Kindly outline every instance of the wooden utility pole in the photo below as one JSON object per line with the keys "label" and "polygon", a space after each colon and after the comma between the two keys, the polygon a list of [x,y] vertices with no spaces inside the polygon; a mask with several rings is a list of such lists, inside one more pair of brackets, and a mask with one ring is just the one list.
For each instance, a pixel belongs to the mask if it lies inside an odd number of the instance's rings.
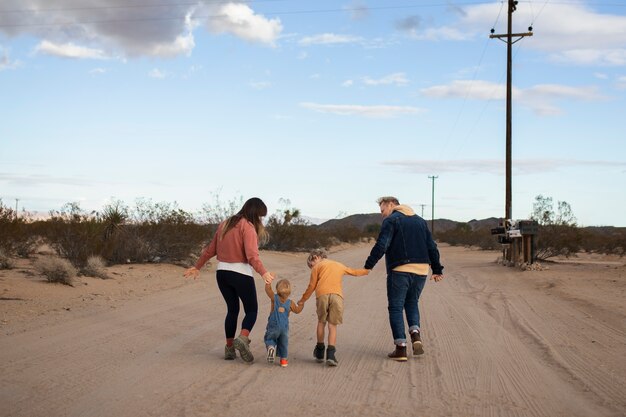
{"label": "wooden utility pole", "polygon": [[432,179],[432,188],[431,207],[431,233],[434,240],[434,232],[435,234],[434,227],[434,185],[435,179],[439,177],[437,176],[429,176],[428,178]]}
{"label": "wooden utility pole", "polygon": [[512,45],[524,37],[533,35],[531,26],[528,33],[512,33],[512,14],[516,9],[518,2],[517,0],[508,0],[508,15],[507,34],[493,34],[495,29],[491,29],[491,33],[490,38],[497,38],[507,43],[507,79],[506,102],[506,186],[505,209],[504,227],[507,227],[507,220],[512,220],[512,106],[511,102],[512,98]]}

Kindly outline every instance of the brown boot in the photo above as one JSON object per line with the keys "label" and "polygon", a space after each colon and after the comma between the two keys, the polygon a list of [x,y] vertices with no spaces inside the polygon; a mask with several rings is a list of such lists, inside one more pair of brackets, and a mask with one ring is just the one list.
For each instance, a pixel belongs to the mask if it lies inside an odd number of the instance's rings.
{"label": "brown boot", "polygon": [[411,339],[413,350],[413,355],[420,355],[424,354],[423,345],[421,339],[419,330],[411,333]]}
{"label": "brown boot", "polygon": [[402,346],[396,345],[394,351],[388,354],[388,358],[398,361],[407,361],[408,359],[407,354],[407,350],[406,346]]}

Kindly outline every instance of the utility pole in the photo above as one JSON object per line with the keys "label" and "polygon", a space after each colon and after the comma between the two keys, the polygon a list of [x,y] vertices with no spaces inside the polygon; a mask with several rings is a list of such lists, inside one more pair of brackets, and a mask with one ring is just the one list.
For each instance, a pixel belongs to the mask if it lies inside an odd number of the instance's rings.
{"label": "utility pole", "polygon": [[437,176],[429,176],[428,178],[432,179],[432,188],[431,207],[431,233],[434,239],[434,190],[434,185],[435,179],[439,177]]}
{"label": "utility pole", "polygon": [[421,216],[423,219],[424,215],[424,210],[425,204],[420,204],[421,208]]}
{"label": "utility pole", "polygon": [[507,223],[512,217],[512,126],[511,122],[512,116],[512,106],[511,102],[512,94],[512,45],[524,37],[533,35],[532,30],[532,26],[528,28],[529,32],[523,33],[512,33],[512,14],[516,9],[518,2],[517,0],[508,0],[508,15],[507,34],[494,34],[495,31],[492,27],[490,38],[497,38],[507,43],[507,79],[506,102],[506,189],[504,226],[506,227]]}
{"label": "utility pole", "polygon": [[16,202],[15,215],[15,219],[17,222],[18,216],[18,203],[19,199],[17,198],[15,200]]}

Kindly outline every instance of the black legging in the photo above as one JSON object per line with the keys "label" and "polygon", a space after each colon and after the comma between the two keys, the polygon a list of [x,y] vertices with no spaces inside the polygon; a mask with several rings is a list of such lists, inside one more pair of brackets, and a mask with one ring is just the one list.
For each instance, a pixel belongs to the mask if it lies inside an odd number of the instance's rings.
{"label": "black legging", "polygon": [[226,270],[217,270],[216,274],[218,286],[227,305],[227,314],[225,320],[225,334],[227,339],[235,337],[237,326],[237,322],[240,309],[239,298],[242,301],[245,314],[242,323],[242,328],[251,331],[257,319],[258,305],[255,282],[253,277],[235,272]]}

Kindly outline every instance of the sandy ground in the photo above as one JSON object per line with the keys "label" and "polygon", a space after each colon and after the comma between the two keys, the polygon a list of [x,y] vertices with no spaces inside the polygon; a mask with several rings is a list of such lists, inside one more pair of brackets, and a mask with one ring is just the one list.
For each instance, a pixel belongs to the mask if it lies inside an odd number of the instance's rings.
{"label": "sandy ground", "polygon": [[[429,280],[420,302],[425,354],[401,364],[385,358],[393,344],[387,319],[384,269],[382,261],[369,276],[344,278],[345,311],[344,324],[339,329],[337,352],[340,366],[333,368],[316,363],[312,357],[316,321],[314,300],[309,301],[301,314],[291,316],[290,365],[286,369],[265,363],[262,339],[270,303],[257,279],[260,304],[259,320],[251,335],[255,364],[223,360],[223,322],[226,307],[215,283],[213,267],[203,271],[198,281],[182,279],[183,268],[169,265],[129,265],[107,268],[113,280],[82,277],[74,288],[46,282],[31,269],[30,262],[19,260],[17,269],[0,271],[0,416],[292,416],[552,416],[626,416],[626,280],[624,259],[587,258],[543,265],[550,269],[539,271],[523,271],[496,265],[497,253],[440,245],[446,276],[440,284]],[[295,298],[300,296],[309,281],[304,255],[261,252],[265,264],[280,277],[292,280]],[[370,247],[363,245],[337,250],[330,256],[350,266],[361,267]]]}

